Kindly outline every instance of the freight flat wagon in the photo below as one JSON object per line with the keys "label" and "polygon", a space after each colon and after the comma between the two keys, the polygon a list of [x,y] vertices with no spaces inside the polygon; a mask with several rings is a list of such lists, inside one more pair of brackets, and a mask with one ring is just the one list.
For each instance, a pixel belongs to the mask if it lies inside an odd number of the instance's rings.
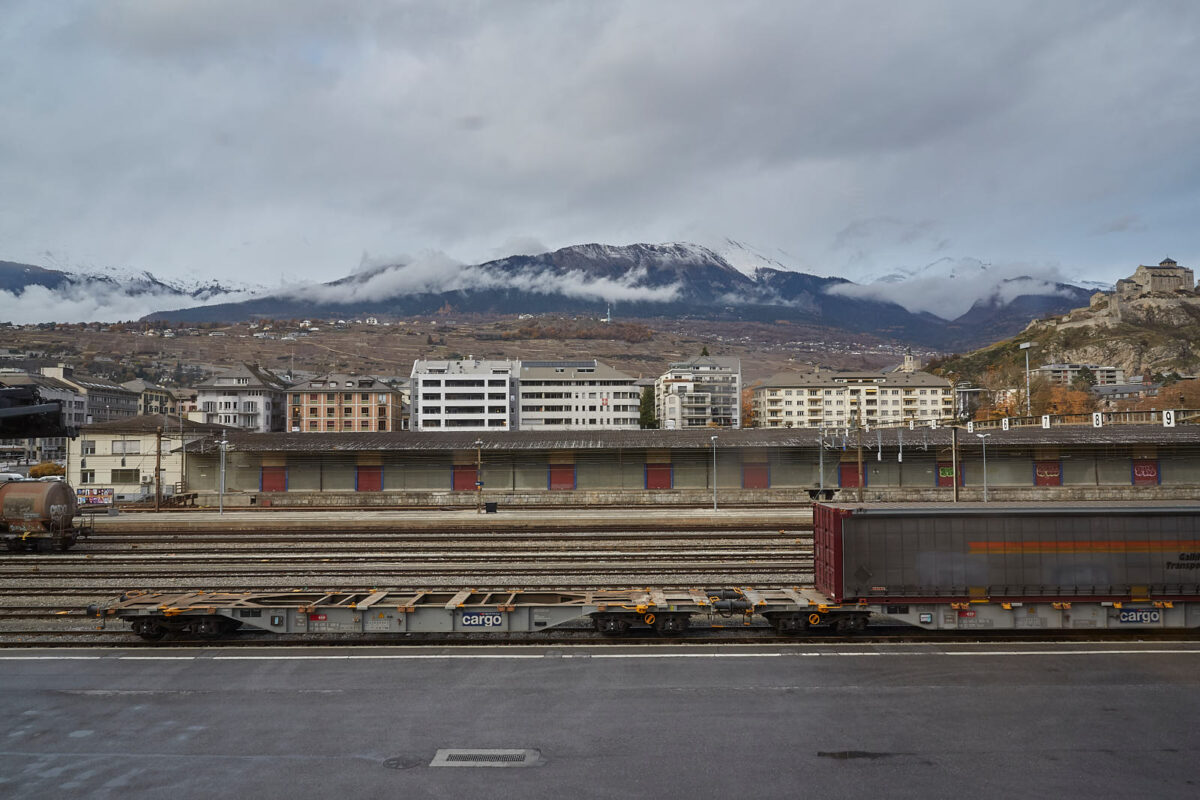
{"label": "freight flat wagon", "polygon": [[941,503],[937,504],[819,504],[814,507],[814,570],[816,591],[836,606],[870,607],[874,613],[926,628],[1033,628],[1200,627],[1200,504],[1087,503],[1083,504]]}
{"label": "freight flat wagon", "polygon": [[279,634],[377,634],[421,635],[449,633],[527,634],[585,622],[604,635],[644,630],[675,636],[727,627],[768,626],[779,634],[821,629],[850,634],[876,624],[905,624],[929,630],[1016,630],[1200,628],[1200,504],[819,504],[814,507],[815,585],[550,591],[466,589],[456,593],[393,588],[366,591],[257,593],[130,593],[89,613],[104,620],[128,621],[135,633],[150,641],[179,636],[218,637],[243,629]]}

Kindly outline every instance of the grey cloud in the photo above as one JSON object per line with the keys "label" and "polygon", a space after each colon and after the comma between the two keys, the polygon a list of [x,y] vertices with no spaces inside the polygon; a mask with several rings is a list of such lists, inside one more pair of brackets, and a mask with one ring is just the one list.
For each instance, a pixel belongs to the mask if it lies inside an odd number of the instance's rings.
{"label": "grey cloud", "polygon": [[[47,248],[83,263],[119,264],[163,274],[268,275],[318,282],[348,273],[363,253],[443,251],[465,262],[483,261],[535,231],[545,250],[592,240],[617,244],[732,236],[816,272],[862,278],[940,257],[977,253],[994,262],[1058,262],[1080,277],[1111,279],[1164,249],[1190,264],[1198,252],[1187,221],[1200,216],[1200,154],[1192,141],[1200,116],[1200,65],[1181,55],[1195,50],[1200,8],[1186,3],[1059,2],[1054,4],[673,2],[547,3],[328,3],[299,0],[111,2],[12,0],[0,8],[0,178],[21,190],[0,198],[0,258],[33,262]],[[1096,239],[1096,222],[1128,216],[1139,219],[1118,238]]]}
{"label": "grey cloud", "polygon": [[1101,235],[1134,231],[1144,231],[1146,227],[1138,214],[1126,214],[1108,221],[1094,228],[1092,232],[1095,235]]}

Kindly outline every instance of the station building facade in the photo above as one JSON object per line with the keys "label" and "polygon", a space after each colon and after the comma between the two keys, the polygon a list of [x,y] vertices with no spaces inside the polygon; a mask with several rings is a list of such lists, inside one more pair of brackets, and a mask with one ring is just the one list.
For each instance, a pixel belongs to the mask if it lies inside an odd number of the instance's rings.
{"label": "station building facade", "polygon": [[[226,505],[470,505],[480,490],[485,500],[517,504],[662,504],[711,502],[714,486],[722,502],[789,503],[820,496],[854,500],[861,482],[865,500],[908,501],[950,499],[956,478],[964,499],[979,499],[986,480],[992,500],[1195,498],[1200,487],[1200,424],[1168,429],[1152,425],[1113,425],[1098,431],[1085,426],[999,431],[988,438],[985,471],[982,439],[944,428],[872,430],[863,434],[861,470],[856,432],[833,436],[814,431],[749,429],[719,432],[715,442],[711,430],[574,432],[568,437],[529,431],[506,433],[347,433],[322,436],[231,434],[226,457]],[[217,492],[218,454],[213,440],[188,455],[189,490]]]}

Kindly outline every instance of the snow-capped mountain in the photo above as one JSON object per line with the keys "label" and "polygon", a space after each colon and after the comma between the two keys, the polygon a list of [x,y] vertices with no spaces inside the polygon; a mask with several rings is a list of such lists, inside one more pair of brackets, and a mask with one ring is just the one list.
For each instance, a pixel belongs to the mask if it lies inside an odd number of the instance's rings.
{"label": "snow-capped mountain", "polygon": [[956,304],[959,317],[984,302],[988,333],[1020,330],[1031,318],[1024,313],[1030,297],[1041,298],[1035,305],[1051,314],[1078,306],[1081,290],[1046,281],[998,279],[996,287],[975,280],[937,281],[941,291],[933,308],[916,307],[931,296],[930,278],[866,286],[782,268],[781,260],[730,241],[728,247],[739,254],[740,269],[713,248],[688,243],[612,245],[584,244],[535,255],[516,255],[479,264],[461,264],[439,255],[365,269],[331,283],[296,287],[241,302],[156,312],[151,318],[187,321],[230,321],[254,318],[339,317],[374,315],[411,316],[449,310],[459,313],[601,313],[609,304],[622,317],[683,317],[766,321],[787,320],[898,339],[927,346],[960,348],[984,340],[981,326],[946,318],[946,309]]}
{"label": "snow-capped mountain", "polygon": [[111,321],[137,319],[163,307],[237,301],[251,297],[264,291],[263,287],[224,284],[216,281],[163,280],[146,271],[134,271],[117,268],[89,268],[84,272],[56,270],[32,265],[0,261],[0,321],[19,323],[54,321],[58,322]]}

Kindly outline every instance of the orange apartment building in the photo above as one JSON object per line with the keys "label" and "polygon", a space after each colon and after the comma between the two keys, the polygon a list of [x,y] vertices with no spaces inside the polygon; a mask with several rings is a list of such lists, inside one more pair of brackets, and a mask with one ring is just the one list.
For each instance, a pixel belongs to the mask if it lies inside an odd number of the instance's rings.
{"label": "orange apartment building", "polygon": [[376,378],[341,374],[330,374],[289,387],[287,391],[288,422],[287,427],[288,432],[322,433],[331,432],[394,431],[406,429],[403,394],[400,390]]}

